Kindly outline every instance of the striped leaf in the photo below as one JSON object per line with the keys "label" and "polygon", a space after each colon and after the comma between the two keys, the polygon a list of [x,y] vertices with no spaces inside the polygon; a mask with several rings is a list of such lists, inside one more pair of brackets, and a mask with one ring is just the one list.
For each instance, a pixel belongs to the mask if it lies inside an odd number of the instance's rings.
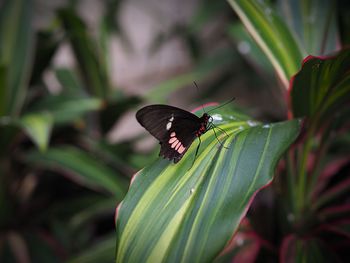
{"label": "striped leaf", "polygon": [[243,0],[228,0],[248,31],[267,56],[275,69],[285,87],[288,87],[289,78],[296,73],[303,58],[306,54],[291,31],[280,16],[276,12],[270,4],[266,1],[259,1],[253,0],[249,1]]}
{"label": "striped leaf", "polygon": [[286,22],[296,35],[308,54],[319,55],[327,54],[335,50],[340,47],[340,37],[338,32],[336,7],[337,3],[333,1],[323,0],[302,0],[297,1],[293,0],[279,0],[278,2],[282,15]]}
{"label": "striped leaf", "polygon": [[116,221],[117,233],[117,262],[210,262],[215,259],[229,241],[236,230],[241,220],[245,215],[252,199],[257,191],[271,182],[277,162],[283,153],[294,140],[299,132],[299,121],[295,120],[267,125],[262,125],[252,121],[237,118],[234,114],[227,114],[217,110],[213,116],[217,124],[228,133],[229,137],[217,130],[218,139],[229,149],[221,148],[213,131],[209,131],[201,137],[202,143],[196,160],[191,168],[197,142],[194,142],[182,160],[175,165],[165,160],[159,160],[139,172],[135,177],[127,195],[119,208]]}

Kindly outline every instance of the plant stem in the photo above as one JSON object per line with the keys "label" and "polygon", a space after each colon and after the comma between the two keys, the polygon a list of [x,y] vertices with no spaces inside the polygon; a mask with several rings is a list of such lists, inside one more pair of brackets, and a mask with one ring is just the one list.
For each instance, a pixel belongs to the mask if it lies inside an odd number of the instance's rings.
{"label": "plant stem", "polygon": [[290,149],[286,157],[287,179],[287,185],[289,197],[289,204],[294,214],[296,213],[296,194],[295,190],[296,188],[296,184],[295,177],[296,177],[294,157],[294,149]]}
{"label": "plant stem", "polygon": [[310,131],[307,136],[305,143],[302,149],[301,158],[299,168],[299,176],[297,186],[297,212],[298,218],[303,212],[303,210],[306,204],[305,201],[307,201],[305,198],[306,195],[305,190],[306,192],[307,178],[307,163],[312,144],[312,134],[314,134]]}

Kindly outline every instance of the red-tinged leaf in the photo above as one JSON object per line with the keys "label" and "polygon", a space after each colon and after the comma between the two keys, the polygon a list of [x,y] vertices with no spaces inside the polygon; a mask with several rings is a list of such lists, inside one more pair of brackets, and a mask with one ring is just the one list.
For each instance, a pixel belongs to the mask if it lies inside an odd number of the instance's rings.
{"label": "red-tinged leaf", "polygon": [[320,240],[315,238],[301,238],[295,235],[289,235],[283,239],[280,251],[280,262],[283,263],[308,262],[322,263],[323,262],[333,262],[334,258],[335,258],[333,254],[329,248]]}
{"label": "red-tinged leaf", "polygon": [[328,207],[321,210],[318,214],[318,218],[319,218],[324,222],[328,221],[332,221],[341,219],[348,218],[350,217],[350,204],[346,204],[344,205],[340,205]]}
{"label": "red-tinged leaf", "polygon": [[267,244],[267,242],[261,239],[251,227],[249,222],[247,218],[243,219],[237,232],[230,241],[226,247],[221,253],[214,261],[216,263],[233,262],[238,263],[242,262],[243,263],[256,262],[258,254],[263,244]]}
{"label": "red-tinged leaf", "polygon": [[317,199],[315,195],[315,201],[313,202],[313,206],[317,209],[339,199],[342,196],[344,196],[348,194],[350,190],[350,178],[348,178],[348,179],[340,181],[340,182],[331,188],[322,193]]}
{"label": "red-tinged leaf", "polygon": [[320,57],[308,56],[303,62],[301,70],[291,79],[289,88],[290,92],[290,109],[293,111],[289,113],[290,117],[308,117],[312,122],[317,123],[325,122],[327,118],[333,117],[342,110],[346,104],[350,102],[350,49],[346,49],[331,57]]}
{"label": "red-tinged leaf", "polygon": [[334,222],[331,224],[323,224],[316,230],[319,232],[324,232],[326,231],[334,233],[334,234],[343,236],[348,239],[350,240],[350,217],[349,219],[337,221],[338,222]]}

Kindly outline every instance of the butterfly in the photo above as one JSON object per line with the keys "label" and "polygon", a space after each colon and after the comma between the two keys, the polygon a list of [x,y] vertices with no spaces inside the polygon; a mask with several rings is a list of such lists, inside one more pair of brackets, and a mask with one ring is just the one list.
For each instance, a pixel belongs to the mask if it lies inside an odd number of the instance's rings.
{"label": "butterfly", "polygon": [[199,137],[199,144],[197,148],[195,156],[196,156],[200,145],[200,136],[207,132],[211,128],[212,118],[209,114],[205,113],[200,117],[197,116],[185,110],[175,107],[167,105],[150,105],[142,108],[136,114],[136,119],[149,133],[159,140],[161,147],[159,155],[175,163],[179,162],[195,139]]}

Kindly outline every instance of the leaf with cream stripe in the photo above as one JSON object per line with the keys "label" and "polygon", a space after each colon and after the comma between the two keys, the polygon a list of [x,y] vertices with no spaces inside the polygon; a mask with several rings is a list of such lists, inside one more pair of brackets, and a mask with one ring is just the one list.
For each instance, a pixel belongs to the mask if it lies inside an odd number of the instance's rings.
{"label": "leaf with cream stripe", "polygon": [[268,125],[261,125],[242,118],[237,118],[233,112],[228,113],[219,108],[214,115],[218,125],[227,132],[229,136],[219,132],[219,139],[228,149],[220,146],[213,132],[209,131],[201,137],[202,143],[196,160],[191,168],[197,143],[193,144],[180,162],[175,165],[161,159],[140,171],[136,176],[126,196],[119,209],[116,221],[117,233],[117,262],[212,262],[228,243],[246,212],[255,193],[273,180],[273,172],[278,160],[299,133],[299,122],[295,120]]}

